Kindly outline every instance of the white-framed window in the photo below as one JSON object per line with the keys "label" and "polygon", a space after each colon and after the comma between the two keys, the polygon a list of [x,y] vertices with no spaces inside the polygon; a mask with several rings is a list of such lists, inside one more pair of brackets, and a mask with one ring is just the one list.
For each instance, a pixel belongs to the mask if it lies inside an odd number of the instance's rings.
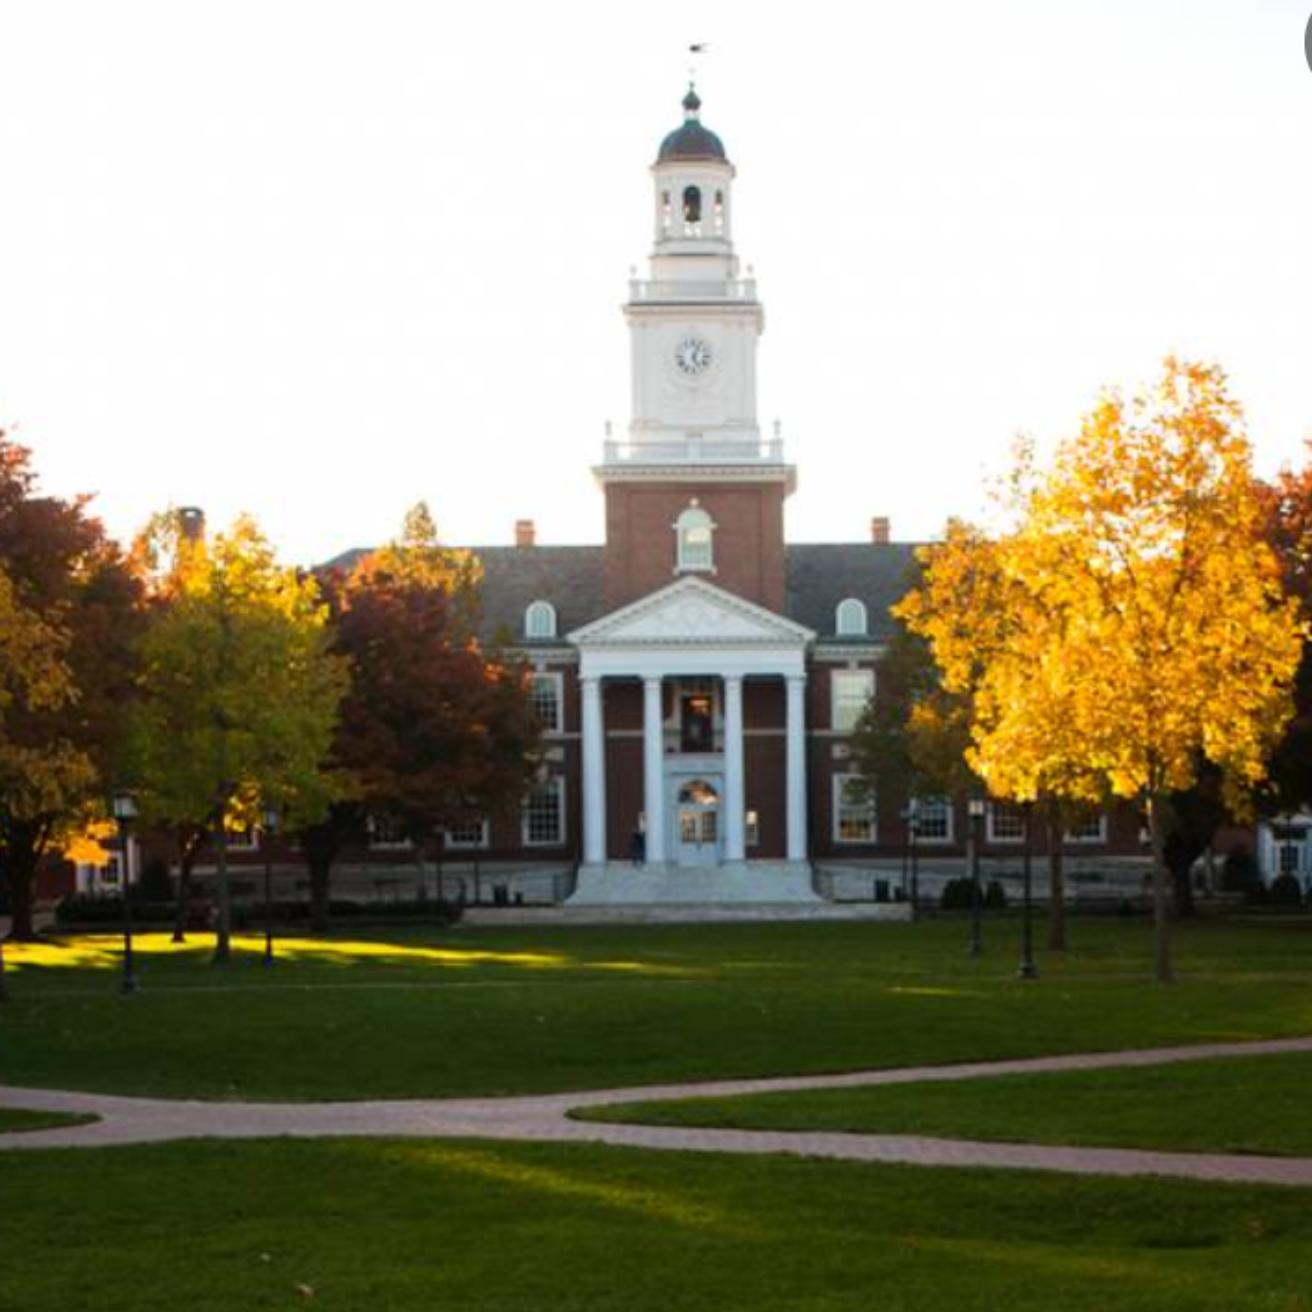
{"label": "white-framed window", "polygon": [[1105,844],[1107,840],[1107,819],[1104,813],[1096,813],[1083,817],[1069,827],[1064,835],[1065,841],[1075,844]]}
{"label": "white-framed window", "polygon": [[486,850],[490,845],[490,826],[487,820],[483,820],[448,827],[445,832],[445,845],[447,849],[455,851],[468,850]]}
{"label": "white-framed window", "polygon": [[993,802],[988,809],[987,837],[990,843],[1019,843],[1025,840],[1025,818],[1023,810],[1018,806],[997,802]]}
{"label": "white-framed window", "polygon": [[367,844],[369,849],[382,851],[408,849],[411,845],[398,820],[392,817],[379,815],[369,817],[367,823]]}
{"label": "white-framed window", "polygon": [[530,677],[530,702],[532,711],[542,729],[546,732],[560,732],[563,728],[563,679],[560,673],[535,672]]}
{"label": "white-framed window", "polygon": [[833,839],[836,844],[873,844],[876,840],[876,811],[874,793],[857,774],[838,774],[833,777]]}
{"label": "white-framed window", "polygon": [[522,818],[522,834],[524,847],[560,846],[566,842],[565,809],[565,781],[562,775],[548,776],[533,785],[523,803]]}
{"label": "white-framed window", "polygon": [[868,613],[865,604],[857,598],[847,598],[840,602],[836,609],[835,624],[837,636],[866,636],[868,632]]}
{"label": "white-framed window", "polygon": [[859,720],[874,692],[875,675],[872,669],[835,669],[831,675],[831,727],[836,731],[850,732]]}
{"label": "white-framed window", "polygon": [[917,841],[921,843],[952,843],[954,835],[954,818],[951,800],[944,796],[917,799]]}
{"label": "white-framed window", "polygon": [[714,572],[714,558],[713,539],[716,526],[709,513],[694,501],[690,506],[681,513],[675,525],[677,540],[677,569],[681,572]]}
{"label": "white-framed window", "polygon": [[555,639],[557,635],[557,618],[554,606],[545,600],[535,600],[527,608],[525,614],[525,636],[529,639]]}

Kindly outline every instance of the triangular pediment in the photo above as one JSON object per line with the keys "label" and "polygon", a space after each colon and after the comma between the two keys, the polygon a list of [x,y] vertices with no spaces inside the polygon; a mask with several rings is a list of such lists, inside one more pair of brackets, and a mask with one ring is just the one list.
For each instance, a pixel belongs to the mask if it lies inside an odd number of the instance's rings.
{"label": "triangular pediment", "polygon": [[711,646],[799,648],[814,640],[815,633],[799,624],[696,577],[685,577],[613,612],[568,635],[571,642],[582,648],[664,646]]}

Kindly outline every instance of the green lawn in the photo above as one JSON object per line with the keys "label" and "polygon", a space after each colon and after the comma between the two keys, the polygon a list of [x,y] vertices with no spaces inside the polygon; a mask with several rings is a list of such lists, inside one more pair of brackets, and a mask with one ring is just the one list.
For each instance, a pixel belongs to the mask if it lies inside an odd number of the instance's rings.
{"label": "green lawn", "polygon": [[267,1141],[0,1155],[0,1304],[27,1312],[173,1312],[313,1306],[327,1312],[650,1310],[916,1312],[1181,1312],[1305,1312],[1312,1307],[1312,1208],[1307,1191],[1148,1180],[1102,1180],[1033,1173],[973,1172],[563,1146],[409,1141]]}
{"label": "green lawn", "polygon": [[271,972],[251,949],[226,971],[209,966],[207,943],[173,954],[159,935],[145,941],[141,957],[144,990],[127,999],[117,993],[115,937],[7,950],[12,998],[0,1011],[0,1080],[22,1085],[196,1096],[327,1099],[540,1091],[1033,1055],[1052,1052],[1312,1033],[1312,921],[1194,923],[1177,933],[1179,983],[1164,988],[1149,981],[1149,927],[1145,921],[1076,921],[1069,955],[1044,955],[1037,984],[1015,980],[1015,921],[991,922],[988,956],[975,962],[964,956],[965,925],[955,920],[933,920],[913,926],[846,923],[565,928],[474,928],[298,942]]}
{"label": "green lawn", "polygon": [[39,1111],[32,1111],[0,1108],[0,1134],[23,1132],[88,1124],[98,1119],[92,1115]]}
{"label": "green lawn", "polygon": [[928,1082],[884,1087],[653,1102],[587,1110],[578,1114],[586,1119],[747,1129],[912,1134],[988,1140],[1193,1151],[1312,1156],[1312,1117],[1307,1096],[1312,1084],[1312,1054],[1297,1053],[1114,1070],[1009,1076],[947,1083]]}

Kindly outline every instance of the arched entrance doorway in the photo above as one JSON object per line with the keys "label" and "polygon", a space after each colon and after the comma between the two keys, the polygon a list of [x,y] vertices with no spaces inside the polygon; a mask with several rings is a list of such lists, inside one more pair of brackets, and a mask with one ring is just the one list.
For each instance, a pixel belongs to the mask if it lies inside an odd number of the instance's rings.
{"label": "arched entrance doorway", "polygon": [[674,854],[677,865],[689,867],[719,866],[721,842],[721,797],[718,788],[705,778],[694,778],[682,784],[677,793],[674,820]]}

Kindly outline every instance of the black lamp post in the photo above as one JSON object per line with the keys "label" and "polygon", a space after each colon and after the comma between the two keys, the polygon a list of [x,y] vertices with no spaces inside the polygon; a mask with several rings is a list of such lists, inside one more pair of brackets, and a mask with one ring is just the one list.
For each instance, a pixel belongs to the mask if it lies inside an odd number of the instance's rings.
{"label": "black lamp post", "polygon": [[263,961],[266,967],[272,966],[274,962],[272,908],[272,861],[271,840],[277,834],[280,821],[280,812],[276,806],[270,805],[265,808],[263,815],[264,883],[265,948]]}
{"label": "black lamp post", "polygon": [[919,800],[913,797],[908,804],[908,833],[910,846],[911,880],[911,896],[913,917],[917,914],[919,905],[919,858],[918,854],[919,820]]}
{"label": "black lamp post", "polygon": [[980,830],[986,811],[986,802],[981,798],[971,798],[968,803],[968,865],[971,884],[971,932],[969,946],[969,956],[980,957],[983,951],[982,932],[982,900],[980,884]]}
{"label": "black lamp post", "polygon": [[135,969],[132,912],[131,859],[129,836],[131,824],[138,814],[136,803],[131,794],[119,793],[112,800],[112,813],[118,828],[120,841],[120,885],[122,894],[124,955],[121,993],[134,994],[140,988]]}
{"label": "black lamp post", "polygon": [[1023,851],[1023,890],[1022,945],[1021,961],[1017,972],[1020,979],[1034,980],[1039,977],[1034,957],[1032,884],[1032,803],[1027,802],[1022,805],[1024,842]]}

